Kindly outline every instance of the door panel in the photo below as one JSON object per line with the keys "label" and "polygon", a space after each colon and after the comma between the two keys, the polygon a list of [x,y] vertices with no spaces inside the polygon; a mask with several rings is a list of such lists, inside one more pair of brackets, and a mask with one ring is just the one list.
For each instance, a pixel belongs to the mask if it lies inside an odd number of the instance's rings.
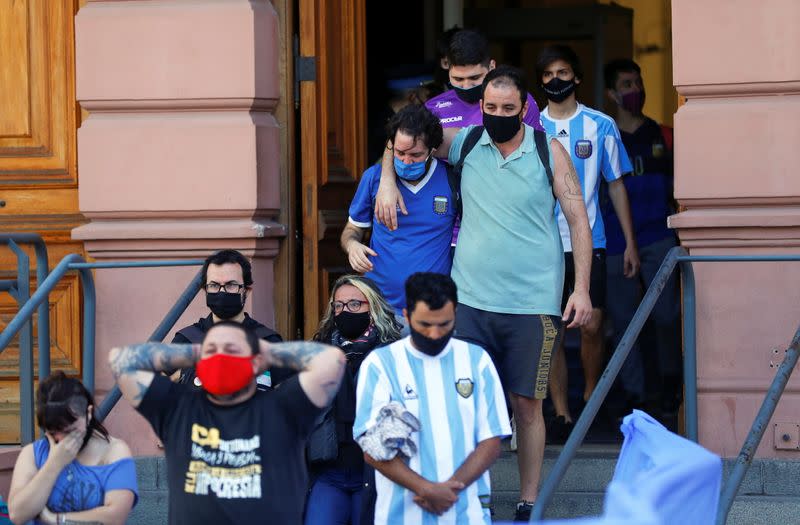
{"label": "door panel", "polygon": [[302,186],[304,322],[304,336],[309,337],[315,332],[327,301],[331,282],[350,269],[345,255],[339,247],[339,237],[347,219],[347,210],[358,180],[366,164],[365,10],[364,0],[343,0],[335,3],[322,0],[300,0],[300,54],[305,57],[316,57],[316,80],[301,82],[300,99]]}
{"label": "door panel", "polygon": [[[75,98],[74,53],[74,17],[77,6],[76,0],[16,0],[12,2],[0,2],[0,142],[0,232],[38,232],[47,243],[49,263],[51,268],[67,253],[83,253],[82,243],[72,241],[70,230],[85,222],[78,210],[76,128],[80,117]],[[74,376],[80,373],[81,328],[79,283],[76,276],[68,275],[50,295],[51,366]],[[0,443],[19,442],[18,337],[0,355]],[[18,307],[9,294],[0,291],[0,331],[14,317]],[[16,276],[16,258],[8,248],[0,245],[0,279]],[[36,276],[34,251],[23,245],[33,268],[30,275]],[[34,330],[34,357],[38,354],[38,342]]]}

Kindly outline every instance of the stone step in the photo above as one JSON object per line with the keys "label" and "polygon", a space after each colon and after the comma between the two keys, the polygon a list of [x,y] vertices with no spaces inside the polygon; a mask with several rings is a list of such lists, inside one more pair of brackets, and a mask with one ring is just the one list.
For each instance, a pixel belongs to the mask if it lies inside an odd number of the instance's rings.
{"label": "stone step", "polygon": [[[800,461],[770,460],[755,460],[746,475],[729,515],[728,525],[800,523]],[[548,520],[602,515],[605,489],[612,478],[619,452],[619,445],[584,445],[579,451],[562,480],[546,513]],[[165,460],[160,457],[141,457],[136,459],[140,498],[127,523],[131,525],[148,525],[167,522],[167,489]],[[491,470],[496,522],[513,519],[513,510],[518,498],[519,482],[516,453],[506,448]],[[562,448],[558,446],[547,446],[543,470],[543,480],[552,468]],[[733,467],[733,460],[725,460],[723,471],[723,485]]]}

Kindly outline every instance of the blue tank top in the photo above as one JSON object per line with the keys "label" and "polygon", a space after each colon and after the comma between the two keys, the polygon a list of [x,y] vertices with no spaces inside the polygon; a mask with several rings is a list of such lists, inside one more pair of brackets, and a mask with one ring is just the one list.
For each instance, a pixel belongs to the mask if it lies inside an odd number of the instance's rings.
{"label": "blue tank top", "polygon": [[[134,493],[134,507],[138,499],[138,493],[135,464],[132,458],[125,458],[109,464],[93,466],[84,465],[74,460],[61,471],[54,484],[47,502],[48,509],[56,513],[76,512],[90,509],[103,505],[106,491],[126,489]],[[49,455],[49,442],[45,437],[33,442],[34,459],[37,469],[41,469]]]}

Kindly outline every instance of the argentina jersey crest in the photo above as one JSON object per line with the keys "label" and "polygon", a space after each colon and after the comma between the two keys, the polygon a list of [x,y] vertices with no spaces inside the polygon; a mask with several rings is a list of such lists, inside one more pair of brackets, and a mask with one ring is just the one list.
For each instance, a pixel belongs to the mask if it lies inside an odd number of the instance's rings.
{"label": "argentina jersey crest", "polygon": [[438,195],[433,198],[433,212],[439,215],[443,215],[447,214],[449,200],[447,196]]}
{"label": "argentina jersey crest", "polygon": [[592,142],[589,140],[576,140],[574,149],[576,156],[581,159],[585,159],[589,158],[592,154],[593,150]]}

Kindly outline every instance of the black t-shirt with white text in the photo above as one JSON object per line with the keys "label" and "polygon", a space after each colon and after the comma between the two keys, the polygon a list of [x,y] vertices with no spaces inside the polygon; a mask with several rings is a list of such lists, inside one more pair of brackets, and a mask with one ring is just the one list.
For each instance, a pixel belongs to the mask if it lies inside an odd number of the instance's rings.
{"label": "black t-shirt with white text", "polygon": [[150,423],[165,447],[169,493],[169,523],[174,525],[187,524],[300,524],[308,483],[304,453],[306,440],[320,411],[308,398],[299,383],[298,376],[293,377],[274,390],[258,391],[249,399],[234,406],[218,406],[209,401],[204,391],[172,382],[166,377],[156,375],[137,409]]}

